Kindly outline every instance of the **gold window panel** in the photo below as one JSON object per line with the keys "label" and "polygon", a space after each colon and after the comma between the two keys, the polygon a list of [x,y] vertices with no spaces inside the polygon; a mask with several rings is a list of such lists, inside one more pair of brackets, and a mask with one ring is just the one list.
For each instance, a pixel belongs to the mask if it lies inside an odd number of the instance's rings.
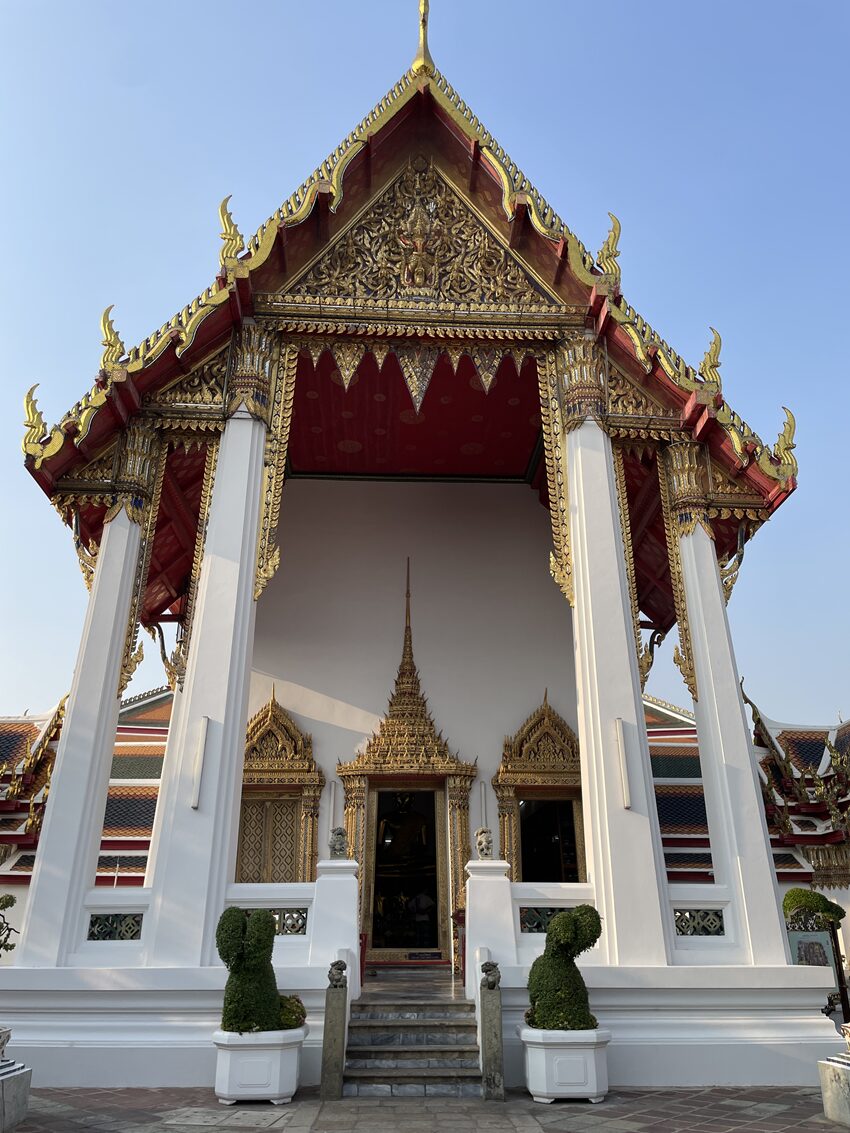
{"label": "gold window panel", "polygon": [[581,802],[581,779],[578,740],[571,728],[549,704],[547,693],[541,706],[532,713],[513,737],[506,737],[502,761],[492,781],[498,804],[501,854],[511,867],[510,876],[513,881],[522,881],[519,802],[525,794],[543,798],[572,800],[579,881],[586,881],[584,830]]}
{"label": "gold window panel", "polygon": [[236,876],[238,882],[303,882],[315,880],[318,851],[318,818],[320,797],[325,783],[324,776],[312,757],[312,738],[300,731],[290,716],[277,701],[273,689],[271,699],[249,722],[246,741]]}

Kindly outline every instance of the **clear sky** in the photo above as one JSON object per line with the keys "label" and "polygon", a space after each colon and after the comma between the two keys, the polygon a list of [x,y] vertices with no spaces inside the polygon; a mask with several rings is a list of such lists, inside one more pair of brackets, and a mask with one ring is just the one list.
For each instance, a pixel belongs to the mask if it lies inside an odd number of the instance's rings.
{"label": "clear sky", "polygon": [[[721,331],[724,394],[765,441],[776,438],[786,404],[796,413],[800,488],[750,545],[729,609],[739,665],[750,695],[774,718],[817,723],[850,714],[847,352],[847,65],[850,7],[846,0],[599,3],[571,0],[431,0],[431,46],[437,65],[592,252],[605,237],[610,209],[622,220],[621,263],[625,296],[688,361],[698,365],[709,342],[709,324]],[[416,51],[417,0],[325,0],[320,4],[244,0],[240,3],[0,0],[5,51],[0,78],[0,215],[6,216],[6,265],[0,284],[0,513],[3,536],[0,713],[44,710],[69,688],[87,598],[68,533],[25,470],[20,452],[23,392],[35,382],[49,424],[89,389],[100,360],[99,314],[109,302],[126,345],[136,344],[211,282],[218,266],[218,204],[228,192],[242,233],[252,233],[403,74]],[[657,663],[648,691],[683,704],[684,686],[666,658]],[[160,665],[146,659],[131,690],[163,683]]]}

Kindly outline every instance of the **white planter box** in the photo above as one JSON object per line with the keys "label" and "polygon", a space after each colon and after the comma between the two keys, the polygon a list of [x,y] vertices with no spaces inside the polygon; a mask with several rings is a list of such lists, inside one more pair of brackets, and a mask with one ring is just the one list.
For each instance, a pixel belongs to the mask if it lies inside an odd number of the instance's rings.
{"label": "white planter box", "polygon": [[245,1100],[268,1100],[277,1105],[290,1102],[298,1086],[301,1048],[308,1031],[306,1026],[294,1029],[240,1034],[236,1032],[215,1031],[213,1038],[217,1051],[215,1093],[223,1105]]}
{"label": "white planter box", "polygon": [[577,1031],[545,1030],[521,1027],[517,1030],[524,1047],[527,1089],[535,1101],[548,1103],[557,1098],[586,1098],[593,1102],[603,1101],[608,1089],[607,1046],[612,1034],[603,1029]]}

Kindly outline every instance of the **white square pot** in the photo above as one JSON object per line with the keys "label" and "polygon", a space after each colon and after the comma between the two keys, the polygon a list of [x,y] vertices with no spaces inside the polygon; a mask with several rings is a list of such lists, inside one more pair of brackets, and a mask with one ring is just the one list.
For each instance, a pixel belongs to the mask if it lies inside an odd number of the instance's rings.
{"label": "white square pot", "polygon": [[601,1029],[576,1031],[548,1030],[520,1027],[518,1032],[524,1047],[527,1089],[535,1101],[548,1103],[558,1098],[586,1098],[593,1102],[602,1102],[608,1090],[607,1047],[612,1033]]}
{"label": "white square pot", "polygon": [[215,1093],[223,1105],[245,1100],[268,1100],[276,1104],[289,1103],[297,1088],[299,1076],[301,1048],[308,1031],[306,1026],[287,1030],[245,1033],[216,1031],[212,1037],[217,1050]]}

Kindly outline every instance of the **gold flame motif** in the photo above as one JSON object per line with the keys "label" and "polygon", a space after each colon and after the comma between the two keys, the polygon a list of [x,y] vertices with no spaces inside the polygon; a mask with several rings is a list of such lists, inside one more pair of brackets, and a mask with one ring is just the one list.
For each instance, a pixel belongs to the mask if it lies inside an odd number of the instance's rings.
{"label": "gold flame motif", "polygon": [[24,424],[25,432],[22,444],[22,450],[25,455],[31,451],[30,446],[37,446],[47,431],[44,418],[38,407],[34,394],[39,384],[35,384],[29,389],[24,399],[25,419]]}
{"label": "gold flame motif", "polygon": [[719,392],[722,383],[719,371],[720,361],[721,337],[717,330],[711,327],[712,341],[699,368],[699,372],[705,382],[716,386]]}
{"label": "gold flame motif", "polygon": [[611,228],[602,247],[597,254],[596,260],[598,265],[604,273],[613,276],[619,284],[620,278],[620,268],[617,262],[619,256],[618,243],[621,230],[621,225],[615,214],[608,212],[609,217],[612,223]]}
{"label": "gold flame motif", "polygon": [[124,344],[115,329],[111,315],[114,305],[110,305],[104,310],[101,320],[102,343],[104,350],[101,360],[101,369],[106,370],[115,369],[125,352]]}
{"label": "gold flame motif", "polygon": [[228,206],[233,194],[226,196],[221,203],[219,211],[222,228],[220,235],[223,245],[220,251],[220,264],[224,267],[226,259],[233,259],[237,257],[244,251],[245,245],[243,237],[238,230]]}

